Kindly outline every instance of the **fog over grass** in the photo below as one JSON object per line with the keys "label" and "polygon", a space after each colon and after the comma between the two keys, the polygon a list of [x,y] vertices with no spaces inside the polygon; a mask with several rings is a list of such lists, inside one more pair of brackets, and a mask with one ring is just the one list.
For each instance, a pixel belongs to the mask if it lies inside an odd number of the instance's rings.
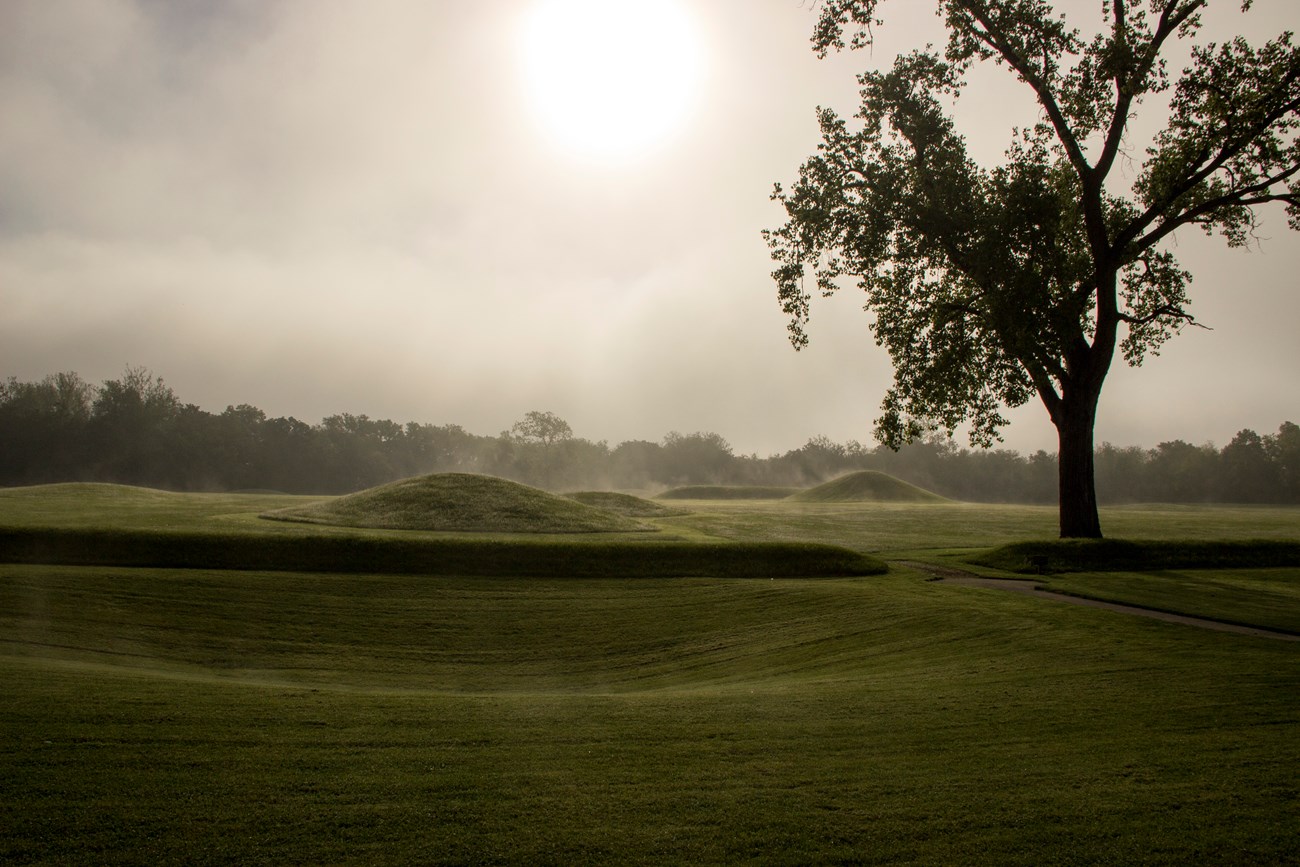
{"label": "fog over grass", "polygon": [[[591,440],[659,439],[669,430],[719,432],[741,453],[774,454],[818,436],[865,441],[891,371],[853,291],[816,305],[809,350],[790,349],[759,231],[782,220],[768,198],[773,181],[789,181],[817,143],[816,104],[853,112],[856,70],[890,64],[894,53],[937,36],[929,14],[888,3],[876,51],[818,61],[807,46],[814,15],[795,0],[723,0],[689,7],[705,53],[696,104],[682,132],[633,163],[596,166],[558,152],[537,132],[519,80],[514,32],[531,4],[525,0],[472,3],[165,2],[161,0],[9,0],[0,32],[0,306],[0,375],[28,380],[69,369],[94,382],[117,376],[127,364],[148,366],[205,410],[243,402],[312,422],[336,411],[460,426],[493,435],[533,408],[555,411]],[[1116,368],[1102,400],[1097,440],[1148,446],[1174,438],[1223,444],[1241,427],[1270,431],[1300,403],[1300,341],[1294,340],[1300,251],[1278,212],[1266,211],[1255,249],[1235,252],[1191,232],[1177,237],[1177,252],[1194,275],[1193,310],[1214,331],[1189,330],[1138,372]],[[1033,122],[1035,114],[996,73],[980,78],[960,111],[976,155],[997,160],[1013,123]],[[1294,23],[1292,0],[1260,0],[1242,25],[1231,2],[1206,18],[1211,33],[1270,35]],[[1021,450],[1055,447],[1043,410],[1033,405],[1015,413],[1006,443]]]}

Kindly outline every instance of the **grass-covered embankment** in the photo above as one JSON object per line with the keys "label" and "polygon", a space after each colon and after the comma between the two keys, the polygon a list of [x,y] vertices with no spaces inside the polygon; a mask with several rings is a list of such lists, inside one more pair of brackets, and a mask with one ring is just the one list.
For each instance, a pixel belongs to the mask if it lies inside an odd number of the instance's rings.
{"label": "grass-covered embankment", "polygon": [[1040,575],[1038,582],[1045,590],[1230,623],[1300,634],[1300,542],[1284,540],[1201,540],[1197,541],[1059,540],[1010,544],[967,558],[967,562],[1009,572]]}
{"label": "grass-covered embankment", "polygon": [[357,573],[361,572],[436,575],[564,577],[602,576],[630,578],[678,576],[745,577],[811,576],[816,577],[880,574],[888,568],[878,559],[840,547],[815,543],[771,542],[704,542],[620,540],[604,541],[493,536],[447,537],[363,534],[277,534],[246,532],[209,533],[77,528],[0,528],[0,562],[174,568]]}
{"label": "grass-covered embankment", "polygon": [[1300,541],[1280,539],[1188,540],[1147,540],[1102,539],[1098,540],[1055,540],[1012,543],[968,558],[968,562],[1009,572],[1032,573],[1155,571],[1171,569],[1247,569],[1281,567],[1300,567]]}

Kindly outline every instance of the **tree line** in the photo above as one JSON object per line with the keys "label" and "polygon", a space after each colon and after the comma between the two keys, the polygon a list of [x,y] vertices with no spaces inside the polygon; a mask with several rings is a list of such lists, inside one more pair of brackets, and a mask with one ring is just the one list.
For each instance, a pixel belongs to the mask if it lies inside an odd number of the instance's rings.
{"label": "tree line", "polygon": [[[344,493],[423,473],[460,471],[495,475],[554,490],[613,489],[649,491],[683,485],[750,485],[806,487],[854,470],[880,470],[953,499],[980,502],[1050,503],[1056,501],[1057,455],[1040,450],[1028,455],[1005,449],[968,450],[939,435],[895,450],[815,437],[798,449],[766,457],[736,454],[725,438],[713,432],[669,433],[660,441],[632,440],[613,446],[575,436],[568,423],[551,412],[529,412],[510,429],[493,436],[470,433],[457,424],[404,423],[343,413],[312,425],[292,417],[269,417],[260,408],[240,403],[215,414],[182,401],[162,379],[143,368],[128,368],[122,376],[95,386],[69,371],[29,383],[10,378],[0,384],[0,485],[13,486],[68,481],[103,481],[183,491],[274,491],[309,494]],[[1103,502],[1183,502],[1300,503],[1300,426],[1285,421],[1274,435],[1242,430],[1224,447],[1173,440],[1149,449],[1104,444],[1094,451],[1098,493]]]}

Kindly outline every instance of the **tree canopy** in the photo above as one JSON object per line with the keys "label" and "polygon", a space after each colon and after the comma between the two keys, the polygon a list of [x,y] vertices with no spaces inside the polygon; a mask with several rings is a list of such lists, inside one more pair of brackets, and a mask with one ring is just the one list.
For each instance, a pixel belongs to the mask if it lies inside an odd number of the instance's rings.
{"label": "tree canopy", "polygon": [[[1134,367],[1195,319],[1189,309],[1187,272],[1166,244],[1181,227],[1198,227],[1238,247],[1251,243],[1259,205],[1282,203],[1292,229],[1300,228],[1298,113],[1300,106],[1300,54],[1286,32],[1259,46],[1237,37],[1220,43],[1198,41],[1208,0],[1101,0],[1102,26],[1089,34],[1044,0],[935,0],[949,37],[942,52],[928,47],[898,56],[891,70],[860,74],[862,104],[852,123],[826,107],[817,110],[822,142],[789,191],[778,184],[772,197],[786,207],[787,223],[765,234],[777,267],[773,273],[795,348],[805,345],[812,298],[806,275],[821,294],[833,294],[849,278],[865,290],[875,336],[894,361],[894,381],[883,401],[876,436],[891,447],[966,425],[973,445],[988,446],[1007,422],[1001,411],[1039,397],[1057,429],[1062,536],[1100,536],[1093,476],[1093,431],[1101,388],[1117,350]],[[950,111],[974,65],[986,61],[1005,68],[1034,95],[1040,118],[1031,127],[1013,130],[1003,163],[987,168],[972,159]],[[823,0],[812,40],[817,53],[868,46],[881,23],[880,0]],[[1168,114],[1132,178],[1116,166],[1131,159],[1131,124],[1143,107]],[[1165,55],[1175,40],[1191,41],[1191,62],[1178,76],[1170,73]]]}
{"label": "tree canopy", "polygon": [[573,433],[569,424],[553,412],[545,411],[528,411],[524,418],[514,424],[511,429],[511,434],[524,441],[539,443],[548,448],[555,444],[572,438]]}
{"label": "tree canopy", "polygon": [[[552,447],[504,433],[496,437],[475,435],[454,424],[401,423],[348,413],[330,415],[317,424],[271,416],[255,406],[240,403],[214,415],[180,399],[162,380],[141,369],[129,369],[124,377],[93,386],[74,373],[59,373],[36,381],[0,380],[0,486],[72,481],[105,481],[182,490],[276,490],[295,493],[344,493],[432,472],[481,472],[560,491],[601,489],[648,490],[703,484],[806,488],[857,470],[879,470],[952,499],[985,502],[1046,503],[1053,496],[1054,456],[1042,450],[1025,457],[1013,451],[960,449],[950,439],[935,435],[897,451],[815,437],[799,448],[767,457],[734,454],[729,442],[715,432],[668,433],[660,443],[633,439],[615,447],[574,436]],[[1098,495],[1106,502],[1236,502],[1300,504],[1300,426],[1285,421],[1274,435],[1242,430],[1222,449],[1175,440],[1150,449],[1103,444],[1096,453]],[[149,405],[160,411],[123,413],[120,407]]]}

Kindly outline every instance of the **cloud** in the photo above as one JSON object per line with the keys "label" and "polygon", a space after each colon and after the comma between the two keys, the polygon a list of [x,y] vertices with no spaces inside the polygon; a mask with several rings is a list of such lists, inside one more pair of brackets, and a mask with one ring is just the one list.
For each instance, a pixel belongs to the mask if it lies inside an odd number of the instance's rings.
{"label": "cloud", "polygon": [[[557,411],[584,437],[657,439],[669,430],[716,430],[745,452],[794,449],[815,434],[864,440],[890,375],[887,358],[872,342],[856,291],[816,304],[809,350],[789,349],[759,230],[782,220],[768,196],[774,181],[790,179],[817,144],[814,105],[854,108],[860,53],[816,60],[806,46],[812,15],[795,4],[718,3],[692,6],[712,51],[694,125],[659,153],[623,170],[555,159],[524,108],[511,34],[526,0],[483,3],[141,0],[8,0],[0,43],[0,223],[0,374],[29,378],[72,368],[94,381],[119,375],[126,363],[150,366],[184,398],[214,411],[241,401],[312,421],[334,411],[465,426],[494,434],[533,408]],[[1283,370],[1300,362],[1282,324],[1290,321],[1297,256],[1279,232],[1261,256],[1227,265],[1228,293],[1205,276],[1194,287],[1217,331],[1180,338],[1196,348],[1178,356],[1178,342],[1134,379],[1133,394],[1174,394],[1184,365],[1234,397],[1229,411],[1254,418],[1300,402],[1278,372],[1254,369],[1266,346]],[[1189,414],[1190,398],[1145,411],[1119,377],[1114,417],[1140,420],[1107,436],[1197,438],[1214,420]],[[1025,443],[1050,445],[1051,430],[1036,411],[1014,431]],[[1238,306],[1232,276],[1260,284]],[[1225,267],[1210,253],[1197,270]],[[991,148],[1006,134],[1001,126],[986,135]]]}

